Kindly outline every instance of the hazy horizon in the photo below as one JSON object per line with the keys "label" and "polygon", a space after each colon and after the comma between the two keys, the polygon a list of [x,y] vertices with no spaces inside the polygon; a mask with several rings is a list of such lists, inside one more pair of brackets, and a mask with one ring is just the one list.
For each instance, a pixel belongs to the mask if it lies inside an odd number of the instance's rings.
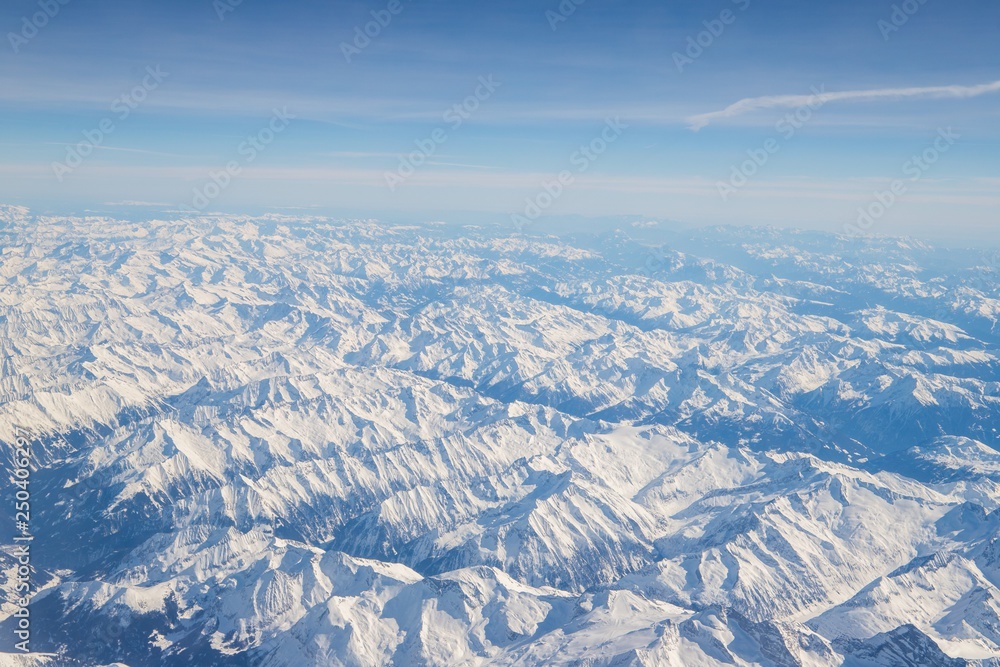
{"label": "hazy horizon", "polygon": [[674,220],[686,225],[751,224],[845,232],[864,211],[874,213],[863,232],[937,239],[992,240],[998,207],[1000,56],[992,46],[1000,7],[990,2],[852,2],[823,7],[741,0],[684,3],[681,7],[574,0],[482,6],[448,2],[300,3],[294,6],[236,0],[155,2],[16,1],[0,9],[6,39],[0,104],[8,121],[0,131],[0,200],[41,210],[83,212],[123,201],[228,213],[289,207],[389,219],[497,220],[632,216]]}

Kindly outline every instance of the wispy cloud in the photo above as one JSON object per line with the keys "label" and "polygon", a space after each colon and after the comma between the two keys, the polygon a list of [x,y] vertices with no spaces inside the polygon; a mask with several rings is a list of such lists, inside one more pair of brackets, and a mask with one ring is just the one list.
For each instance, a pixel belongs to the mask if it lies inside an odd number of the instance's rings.
{"label": "wispy cloud", "polygon": [[847,102],[886,99],[929,98],[970,98],[1000,91],[1000,80],[989,83],[972,86],[953,85],[930,87],[891,88],[833,92],[818,91],[810,95],[782,95],[745,98],[721,110],[687,117],[690,129],[697,131],[717,120],[736,116],[763,109],[786,108],[798,108],[806,105],[825,104],[831,102]]}
{"label": "wispy cloud", "polygon": [[123,201],[118,201],[104,202],[103,206],[126,207],[162,207],[171,206],[171,204],[163,202],[151,202],[139,201],[125,200]]}
{"label": "wispy cloud", "polygon": [[462,168],[481,169],[491,170],[494,169],[498,169],[498,167],[484,165],[460,163],[436,161],[428,161],[427,164],[437,166],[446,166]]}
{"label": "wispy cloud", "polygon": [[[115,152],[121,152],[172,157],[184,158],[191,157],[184,155],[143,149],[139,149],[101,145],[96,145],[90,144],[93,149],[103,150]],[[43,142],[43,145],[48,145],[72,147],[79,145],[65,142]]]}
{"label": "wispy cloud", "polygon": [[333,152],[321,154],[329,157],[344,158],[397,158],[399,153],[383,152],[353,151],[337,151]]}

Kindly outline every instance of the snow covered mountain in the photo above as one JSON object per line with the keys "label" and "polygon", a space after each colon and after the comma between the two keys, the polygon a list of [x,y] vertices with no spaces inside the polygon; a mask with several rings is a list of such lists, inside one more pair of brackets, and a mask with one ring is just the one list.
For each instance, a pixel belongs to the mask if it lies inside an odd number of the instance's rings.
{"label": "snow covered mountain", "polygon": [[[475,228],[409,227],[308,218],[234,216],[134,223],[103,218],[53,218],[0,206],[0,464],[11,470],[15,428],[32,433],[32,657],[14,656],[16,557],[2,552],[1,664],[132,665],[347,665],[826,666],[1000,665],[1000,262],[995,252],[952,252],[907,239],[853,240],[829,235],[729,228],[682,235],[641,226],[598,236],[528,237]],[[9,545],[16,530],[12,486],[0,508],[0,537]]]}

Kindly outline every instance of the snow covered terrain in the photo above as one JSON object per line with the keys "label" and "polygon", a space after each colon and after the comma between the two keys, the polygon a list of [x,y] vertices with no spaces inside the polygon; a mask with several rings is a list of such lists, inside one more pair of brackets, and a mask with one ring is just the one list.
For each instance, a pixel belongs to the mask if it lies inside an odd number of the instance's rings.
{"label": "snow covered terrain", "polygon": [[[0,207],[0,464],[9,470],[16,427],[32,433],[32,650],[52,656],[0,657],[0,665],[313,665],[844,666],[1000,665],[1000,263],[995,252],[952,252],[907,239],[854,240],[821,234],[734,228],[673,235],[643,226],[592,236],[528,237],[474,228],[404,227],[305,218],[229,216],[136,224],[103,218],[48,218],[17,207]],[[13,654],[15,558],[4,551],[0,650]],[[15,530],[13,490],[0,503],[0,537],[9,545]]]}

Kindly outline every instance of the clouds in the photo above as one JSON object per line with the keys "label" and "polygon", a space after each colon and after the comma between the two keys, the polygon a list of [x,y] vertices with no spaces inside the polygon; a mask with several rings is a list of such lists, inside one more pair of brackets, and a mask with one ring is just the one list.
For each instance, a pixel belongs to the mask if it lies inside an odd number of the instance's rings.
{"label": "clouds", "polygon": [[[289,106],[301,119],[217,201],[235,211],[246,205],[343,205],[353,212],[468,210],[499,215],[503,221],[609,117],[619,116],[632,126],[628,135],[560,200],[561,213],[649,213],[699,222],[794,219],[797,224],[842,227],[831,207],[847,197],[832,197],[826,185],[844,177],[892,177],[926,133],[942,123],[960,128],[966,142],[935,169],[934,178],[994,177],[1000,132],[995,122],[1000,84],[887,89],[880,81],[984,82],[1000,78],[1000,53],[994,46],[1000,4],[982,0],[975,11],[931,3],[888,45],[874,23],[885,11],[861,0],[836,3],[753,3],[696,68],[679,77],[670,52],[720,14],[719,2],[659,3],[586,3],[554,32],[544,12],[559,8],[559,0],[473,4],[450,0],[410,4],[360,56],[347,63],[340,49],[388,0],[285,3],[269,0],[242,3],[221,22],[210,0],[178,0],[168,4],[102,0],[99,13],[68,7],[28,49],[8,51],[0,71],[0,154],[0,201],[35,203],[58,199],[84,208],[110,201],[189,202],[192,188],[226,165],[247,133],[256,132],[275,106]],[[714,186],[747,151],[762,145],[761,127],[735,121],[766,116],[769,109],[867,100],[883,104],[826,106],[821,117],[769,162],[764,173],[726,209]],[[50,166],[107,115],[114,100],[135,89],[150,64],[161,64],[171,77],[62,184],[55,179]],[[445,122],[442,114],[467,99],[480,77],[493,73],[505,86],[440,147],[405,187],[391,193],[382,176]],[[948,193],[969,202],[964,219],[991,220],[995,210],[979,191]],[[18,31],[25,4],[0,4],[0,24]],[[810,188],[772,186],[799,178],[810,179]],[[693,128],[724,123],[727,131],[692,133]],[[802,93],[757,98],[761,90]],[[933,100],[977,97],[952,105]],[[809,91],[811,82],[826,82],[827,89]]]}
{"label": "clouds", "polygon": [[833,92],[826,92],[822,89],[816,90],[810,95],[782,95],[745,98],[721,110],[687,117],[687,121],[691,130],[697,131],[717,120],[734,117],[764,109],[793,109],[818,103],[884,100],[896,100],[920,98],[970,98],[992,93],[1000,92],[1000,80],[994,82],[971,86],[956,85],[927,87],[890,88]]}

